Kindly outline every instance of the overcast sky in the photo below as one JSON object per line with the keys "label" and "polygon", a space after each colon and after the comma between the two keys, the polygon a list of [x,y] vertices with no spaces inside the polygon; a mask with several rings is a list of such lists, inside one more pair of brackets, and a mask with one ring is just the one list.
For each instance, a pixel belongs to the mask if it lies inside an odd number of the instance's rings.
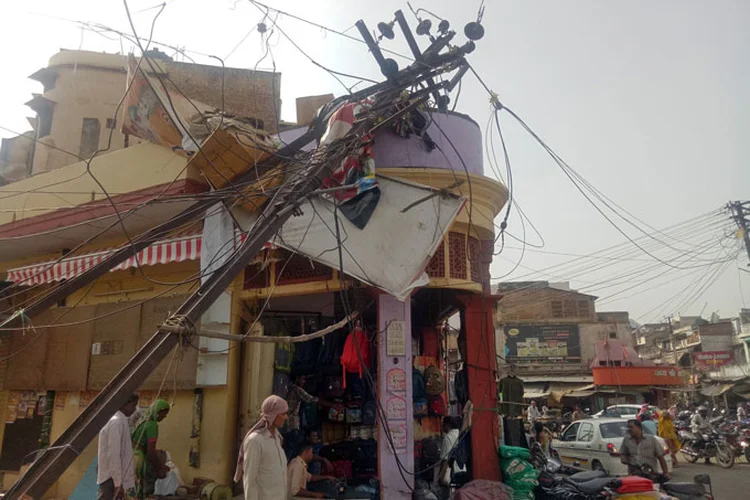
{"label": "overcast sky", "polygon": [[[724,205],[729,200],[750,199],[750,57],[749,2],[745,0],[599,1],[509,1],[487,0],[483,23],[487,33],[469,59],[487,84],[591,184],[642,221],[656,228],[674,225]],[[116,52],[134,50],[130,42],[110,33],[103,37],[70,21],[89,21],[130,33],[122,1],[113,0],[2,2],[0,44],[3,49],[4,77],[0,99],[0,126],[25,132],[31,111],[23,105],[42,85],[26,79],[61,48]],[[530,279],[530,270],[544,270],[572,258],[558,254],[586,254],[627,241],[581,195],[547,154],[506,114],[501,120],[512,162],[516,199],[544,238],[544,246],[525,253],[521,265],[505,279]],[[735,261],[711,286],[690,296],[686,290],[704,275],[704,269],[680,270],[666,266],[632,246],[626,262],[571,279],[572,285],[602,297],[598,309],[628,310],[641,322],[674,313],[735,315],[750,297],[750,273],[739,273]],[[215,64],[205,54],[227,57],[263,16],[247,1],[170,0],[156,24],[154,40],[185,48],[197,62]],[[415,25],[405,2],[394,0],[267,0],[268,4],[356,36],[355,21],[362,17],[373,29],[378,21],[389,21],[399,7]],[[379,71],[363,45],[309,26],[282,15],[276,21],[313,58],[338,71],[379,79]],[[282,78],[283,118],[293,121],[295,97],[332,92],[340,96],[344,88],[300,54],[287,40],[277,34],[271,38],[271,53]],[[463,41],[462,25],[475,19],[480,0],[415,0],[411,5],[426,8],[450,21]],[[487,95],[470,75],[466,77],[457,109],[474,117],[483,127],[491,113]],[[254,68],[265,51],[258,33],[253,30],[225,62],[230,67]],[[650,240],[651,247],[663,261],[674,262],[678,253],[708,250],[686,230],[671,251]],[[145,37],[155,12],[155,0],[130,0],[138,32]],[[520,243],[509,239],[508,248],[493,262],[492,275],[499,278],[512,270],[520,256]],[[512,214],[508,229],[514,236],[523,237],[518,218]],[[615,275],[627,275],[608,288],[592,286]],[[570,277],[565,269],[547,269],[553,281]],[[408,54],[401,37],[383,46]],[[652,272],[627,278],[633,270],[653,263]],[[635,238],[640,233],[618,218],[617,224]],[[270,55],[257,66],[269,70],[273,65]],[[526,239],[537,247],[541,241],[529,230]],[[748,259],[743,252],[738,261],[744,268]],[[730,252],[738,242],[723,242]],[[0,129],[0,138],[13,135]]]}

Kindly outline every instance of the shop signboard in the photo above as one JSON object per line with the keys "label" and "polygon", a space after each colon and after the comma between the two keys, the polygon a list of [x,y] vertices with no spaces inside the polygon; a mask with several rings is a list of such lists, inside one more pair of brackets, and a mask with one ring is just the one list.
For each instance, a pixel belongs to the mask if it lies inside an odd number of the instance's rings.
{"label": "shop signboard", "polygon": [[511,362],[520,363],[581,363],[581,353],[579,329],[577,325],[507,325],[504,329],[504,333],[506,349],[506,359]]}
{"label": "shop signboard", "polygon": [[709,352],[697,352],[693,353],[694,363],[699,366],[710,367],[720,367],[731,363],[733,359],[733,353],[730,351],[711,351]]}

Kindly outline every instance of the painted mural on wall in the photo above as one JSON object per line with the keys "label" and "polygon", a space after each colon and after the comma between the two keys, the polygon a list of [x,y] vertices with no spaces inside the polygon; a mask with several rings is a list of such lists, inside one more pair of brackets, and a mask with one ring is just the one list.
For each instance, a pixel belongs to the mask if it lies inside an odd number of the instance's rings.
{"label": "painted mural on wall", "polygon": [[509,362],[522,363],[562,363],[566,362],[577,363],[581,362],[581,350],[579,329],[577,325],[507,325],[504,329],[504,334],[506,358]]}

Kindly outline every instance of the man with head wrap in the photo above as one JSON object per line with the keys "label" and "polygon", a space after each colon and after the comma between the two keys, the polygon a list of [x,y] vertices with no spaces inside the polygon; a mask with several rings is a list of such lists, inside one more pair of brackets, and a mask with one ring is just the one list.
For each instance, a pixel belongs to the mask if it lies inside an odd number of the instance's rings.
{"label": "man with head wrap", "polygon": [[261,407],[260,419],[247,433],[241,446],[234,478],[235,482],[243,482],[245,500],[272,500],[285,499],[287,495],[287,460],[282,445],[282,440],[279,428],[283,426],[287,419],[288,405],[283,398],[273,395],[265,399]]}

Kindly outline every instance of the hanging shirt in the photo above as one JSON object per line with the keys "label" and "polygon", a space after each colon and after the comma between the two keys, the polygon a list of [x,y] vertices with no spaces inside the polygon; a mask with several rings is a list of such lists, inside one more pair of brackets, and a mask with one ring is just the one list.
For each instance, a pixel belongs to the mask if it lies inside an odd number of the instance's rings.
{"label": "hanging shirt", "polygon": [[245,500],[277,500],[287,498],[287,465],[286,456],[282,447],[282,441],[280,433],[277,428],[274,437],[267,428],[253,433],[243,443],[244,460],[243,465],[243,481]]}
{"label": "hanging shirt", "polygon": [[100,431],[98,443],[98,461],[97,484],[101,484],[112,478],[115,487],[122,486],[125,491],[135,488],[133,451],[128,418],[119,410]]}

